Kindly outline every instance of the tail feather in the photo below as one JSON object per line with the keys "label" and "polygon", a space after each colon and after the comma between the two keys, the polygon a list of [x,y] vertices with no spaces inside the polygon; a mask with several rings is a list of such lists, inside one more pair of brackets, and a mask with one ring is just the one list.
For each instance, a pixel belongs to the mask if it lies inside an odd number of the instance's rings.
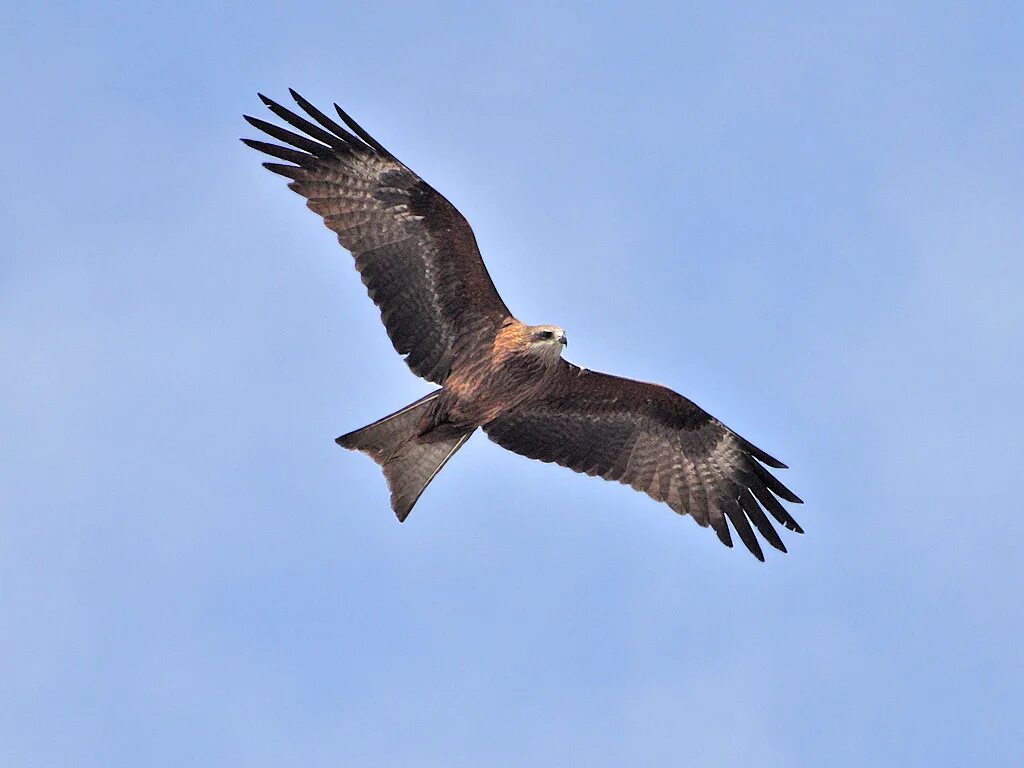
{"label": "tail feather", "polygon": [[447,462],[462,446],[473,433],[467,432],[457,437],[435,442],[422,443],[414,439],[406,443],[391,457],[383,463],[382,468],[391,493],[391,505],[399,521],[404,521],[420,496],[428,485]]}
{"label": "tail feather", "polygon": [[438,389],[401,409],[362,428],[337,438],[336,443],[344,448],[361,451],[372,457],[376,463],[382,464],[389,458],[389,454],[407,441],[418,428],[423,417],[443,390]]}
{"label": "tail feather", "polygon": [[365,453],[381,466],[391,494],[391,505],[399,521],[404,521],[424,490],[446,463],[462,446],[473,432],[445,433],[421,435],[420,430],[423,418],[442,390],[438,390],[404,408],[365,427],[336,439],[340,446]]}

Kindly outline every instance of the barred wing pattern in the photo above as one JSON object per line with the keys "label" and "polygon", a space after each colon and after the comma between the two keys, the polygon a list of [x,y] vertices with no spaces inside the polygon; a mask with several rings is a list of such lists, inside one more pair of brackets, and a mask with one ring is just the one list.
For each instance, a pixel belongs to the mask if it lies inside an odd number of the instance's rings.
{"label": "barred wing pattern", "polygon": [[461,355],[476,348],[477,340],[493,332],[510,313],[497,292],[483,262],[469,224],[452,204],[393,156],[335,104],[345,129],[292,90],[291,95],[313,122],[260,95],[265,105],[279,118],[300,131],[302,135],[257,118],[245,116],[251,125],[287,146],[252,140],[242,140],[249,146],[287,163],[264,163],[265,167],[292,180],[288,187],[306,198],[308,207],[322,216],[326,226],[336,233],[340,244],[353,253],[357,268],[373,302],[379,307],[388,336],[415,374],[442,385]]}
{"label": "barred wing pattern", "polygon": [[780,469],[786,466],[742,438],[687,399],[666,387],[592,372],[561,360],[544,395],[507,412],[483,427],[489,438],[508,450],[546,462],[553,462],[580,472],[627,484],[682,514],[690,514],[702,527],[711,526],[725,546],[733,546],[727,519],[744,544],[760,560],[765,559],[751,525],[776,549],[787,551],[764,511],[786,528],[801,533],[802,529],[775,496],[796,504],[802,501],[764,468],[763,464]]}

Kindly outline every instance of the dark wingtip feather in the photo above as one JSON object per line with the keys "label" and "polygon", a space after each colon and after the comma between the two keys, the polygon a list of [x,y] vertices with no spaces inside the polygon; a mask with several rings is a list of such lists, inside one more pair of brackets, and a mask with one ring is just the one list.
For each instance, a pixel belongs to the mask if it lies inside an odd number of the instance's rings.
{"label": "dark wingtip feather", "polygon": [[746,547],[759,561],[764,562],[764,556],[759,543],[750,525],[740,506],[739,500],[729,502],[726,511],[727,516],[733,527],[743,543]]}
{"label": "dark wingtip feather", "polygon": [[[356,140],[342,130],[341,135],[331,132],[341,127],[329,120],[328,131],[319,125],[315,125],[299,115],[276,102],[260,94],[261,99],[272,113],[300,131],[307,136],[340,152],[348,152],[351,148],[351,142]],[[305,108],[308,113],[315,117],[319,114],[309,103],[303,100],[298,103]],[[322,125],[327,125],[318,119]]]}
{"label": "dark wingtip feather", "polygon": [[[315,133],[310,135],[317,135],[337,149],[343,149],[350,151],[363,145],[359,139],[326,115],[293,89],[289,87],[289,92],[293,99],[304,112],[310,116],[321,126],[327,130],[327,134],[333,137],[333,140]],[[295,125],[294,120],[299,120],[308,125],[308,122],[280,106],[276,105],[269,108],[278,115]]]}
{"label": "dark wingtip feather", "polygon": [[[315,141],[307,136],[301,135],[280,127],[261,119],[245,115],[244,117],[252,126],[276,139],[315,156],[330,156],[334,154],[332,148],[325,143]],[[299,129],[305,129],[300,124]]]}
{"label": "dark wingtip feather", "polygon": [[[762,506],[781,524],[789,530],[803,533],[803,530],[788,511],[769,490],[766,483],[751,473],[746,480],[748,486]],[[768,475],[767,471],[762,469],[763,474]]]}
{"label": "dark wingtip feather", "polygon": [[314,157],[308,153],[296,151],[296,150],[261,141],[248,139],[242,139],[243,143],[252,148],[271,156],[300,165],[308,164]]}
{"label": "dark wingtip feather", "polygon": [[802,504],[804,502],[780,481],[765,469],[754,462],[753,467],[754,471],[757,476],[771,492],[789,502]]}
{"label": "dark wingtip feather", "polygon": [[776,469],[788,469],[787,465],[756,446],[741,436],[736,435],[744,449],[756,459],[769,466]]}
{"label": "dark wingtip feather", "polygon": [[778,533],[771,524],[765,513],[757,503],[749,489],[743,489],[739,501],[743,511],[755,526],[764,539],[775,548],[785,554],[787,550]]}
{"label": "dark wingtip feather", "polygon": [[743,542],[750,553],[760,562],[765,562],[765,557],[759,543],[751,532],[748,542],[747,538],[741,535]]}
{"label": "dark wingtip feather", "polygon": [[755,449],[752,453],[756,459],[769,466],[776,469],[789,469],[788,465],[770,455],[765,452],[755,448]]}
{"label": "dark wingtip feather", "polygon": [[733,547],[732,539],[725,518],[718,509],[709,509],[709,522],[720,541],[727,547]]}
{"label": "dark wingtip feather", "polygon": [[243,119],[252,126],[260,130],[264,130],[261,125],[266,125],[265,121],[263,121],[258,118],[245,114],[243,114]]}
{"label": "dark wingtip feather", "polygon": [[353,119],[335,102],[333,106],[347,127],[351,130],[368,145],[378,152],[387,157],[392,157],[391,153],[378,142]]}
{"label": "dark wingtip feather", "polygon": [[303,168],[293,165],[286,165],[278,163],[265,162],[261,165],[266,169],[274,173],[296,181],[303,180],[306,176],[306,172]]}

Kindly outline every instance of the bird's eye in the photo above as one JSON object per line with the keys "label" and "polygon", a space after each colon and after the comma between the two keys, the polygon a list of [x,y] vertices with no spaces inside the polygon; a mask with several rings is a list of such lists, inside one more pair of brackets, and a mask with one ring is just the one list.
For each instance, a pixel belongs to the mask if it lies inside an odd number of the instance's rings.
{"label": "bird's eye", "polygon": [[543,331],[538,334],[538,338],[542,340],[550,340],[553,336],[553,331]]}

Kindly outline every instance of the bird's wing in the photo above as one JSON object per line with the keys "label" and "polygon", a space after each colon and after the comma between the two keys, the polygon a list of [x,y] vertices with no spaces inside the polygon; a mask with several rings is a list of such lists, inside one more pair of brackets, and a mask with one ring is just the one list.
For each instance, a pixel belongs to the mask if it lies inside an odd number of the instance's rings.
{"label": "bird's wing", "polygon": [[802,533],[802,529],[775,496],[797,504],[799,499],[761,465],[784,469],[784,464],[752,445],[692,402],[666,387],[592,372],[560,360],[549,388],[543,395],[509,411],[483,427],[489,438],[508,450],[546,462],[554,462],[577,471],[625,483],[672,507],[679,514],[689,514],[702,526],[710,525],[724,544],[732,546],[727,518],[745,545],[759,560],[764,558],[750,524],[776,549],[787,551],[764,511],[788,529]]}
{"label": "bird's wing", "polygon": [[510,314],[490,279],[469,224],[452,204],[399,161],[335,105],[345,129],[292,90],[292,96],[310,120],[261,95],[269,110],[300,133],[246,115],[247,122],[287,146],[246,139],[246,144],[286,163],[264,163],[265,167],[292,180],[288,187],[306,198],[308,207],[322,216],[326,226],[336,233],[342,246],[352,252],[358,270],[371,298],[379,308],[389,337],[414,373],[441,385],[464,350],[471,350],[486,333],[496,328]]}

